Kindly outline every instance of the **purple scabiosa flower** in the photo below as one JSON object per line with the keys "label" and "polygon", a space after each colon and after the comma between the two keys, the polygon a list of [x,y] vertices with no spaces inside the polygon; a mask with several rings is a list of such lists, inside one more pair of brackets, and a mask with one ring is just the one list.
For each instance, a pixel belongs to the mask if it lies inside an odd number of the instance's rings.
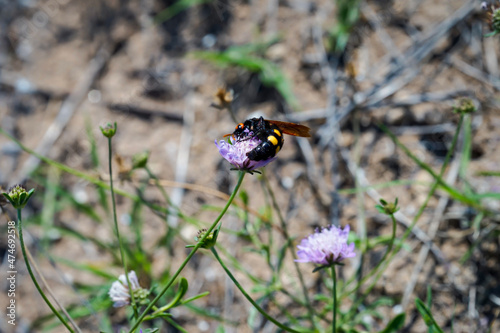
{"label": "purple scabiosa flower", "polygon": [[216,139],[215,143],[222,157],[232,164],[236,169],[252,173],[253,170],[260,168],[275,160],[276,156],[265,160],[255,161],[248,158],[247,154],[260,144],[261,140],[256,137],[253,137],[253,133],[246,130],[247,136],[243,139],[237,140],[234,136],[230,136],[230,142],[221,139],[218,144]]}
{"label": "purple scabiosa flower", "polygon": [[[118,279],[118,281],[113,282],[113,283],[108,294],[113,302],[114,302],[113,307],[122,307],[130,304],[130,293],[125,275],[121,274]],[[128,278],[133,292],[136,299],[142,305],[150,292],[140,286],[137,276],[134,270],[128,273]]]}
{"label": "purple scabiosa flower", "polygon": [[317,264],[328,266],[341,262],[344,258],[350,258],[355,256],[354,247],[354,243],[347,245],[347,240],[350,228],[348,224],[343,230],[332,225],[332,226],[325,228],[317,229],[315,233],[302,240],[298,247],[297,255],[299,256],[296,262],[311,262]]}

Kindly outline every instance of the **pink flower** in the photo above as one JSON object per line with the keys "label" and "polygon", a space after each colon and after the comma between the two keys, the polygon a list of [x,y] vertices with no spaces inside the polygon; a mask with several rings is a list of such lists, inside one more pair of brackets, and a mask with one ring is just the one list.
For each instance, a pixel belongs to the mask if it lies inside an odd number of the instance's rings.
{"label": "pink flower", "polygon": [[322,265],[330,265],[341,262],[344,258],[350,258],[355,256],[354,247],[354,243],[347,245],[347,240],[350,228],[348,224],[343,230],[332,225],[328,228],[317,229],[315,233],[303,239],[298,247],[297,255],[299,256],[296,262],[310,262]]}

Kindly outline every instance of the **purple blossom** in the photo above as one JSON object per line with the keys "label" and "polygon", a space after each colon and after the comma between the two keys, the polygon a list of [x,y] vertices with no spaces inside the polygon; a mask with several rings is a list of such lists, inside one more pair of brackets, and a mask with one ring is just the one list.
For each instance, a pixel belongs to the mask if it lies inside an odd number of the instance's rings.
{"label": "purple blossom", "polygon": [[218,144],[216,139],[215,143],[222,157],[232,164],[236,169],[250,172],[256,169],[264,166],[276,159],[276,156],[265,160],[258,161],[250,160],[246,154],[256,147],[262,142],[256,137],[252,137],[253,133],[249,132],[246,138],[237,140],[232,135],[230,138],[230,143],[224,140],[220,140]]}
{"label": "purple blossom", "polygon": [[296,262],[310,262],[322,265],[330,265],[341,262],[344,258],[350,258],[355,256],[354,247],[354,243],[347,245],[347,240],[350,228],[348,224],[343,230],[332,225],[328,228],[317,229],[315,233],[303,239],[298,247],[297,255],[299,256]]}

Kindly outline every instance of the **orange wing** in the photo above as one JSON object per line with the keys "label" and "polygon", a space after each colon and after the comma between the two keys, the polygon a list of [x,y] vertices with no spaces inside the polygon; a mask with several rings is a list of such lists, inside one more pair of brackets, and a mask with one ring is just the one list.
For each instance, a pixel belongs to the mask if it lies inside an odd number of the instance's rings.
{"label": "orange wing", "polygon": [[305,137],[311,137],[310,132],[310,128],[306,126],[298,124],[273,120],[269,120],[265,120],[277,126],[283,133],[294,136]]}

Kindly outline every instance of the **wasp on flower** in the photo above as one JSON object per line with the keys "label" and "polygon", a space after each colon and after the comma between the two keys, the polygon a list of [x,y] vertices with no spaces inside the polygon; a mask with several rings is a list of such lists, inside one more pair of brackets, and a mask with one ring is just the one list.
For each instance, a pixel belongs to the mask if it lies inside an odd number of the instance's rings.
{"label": "wasp on flower", "polygon": [[276,158],[276,154],[280,151],[284,143],[284,134],[302,137],[310,137],[310,130],[307,126],[286,122],[265,119],[261,117],[248,119],[243,123],[239,123],[233,133],[224,135],[224,137],[230,137],[228,142],[222,140],[215,143],[221,155],[234,166],[236,169],[251,172],[258,168],[265,166]]}

